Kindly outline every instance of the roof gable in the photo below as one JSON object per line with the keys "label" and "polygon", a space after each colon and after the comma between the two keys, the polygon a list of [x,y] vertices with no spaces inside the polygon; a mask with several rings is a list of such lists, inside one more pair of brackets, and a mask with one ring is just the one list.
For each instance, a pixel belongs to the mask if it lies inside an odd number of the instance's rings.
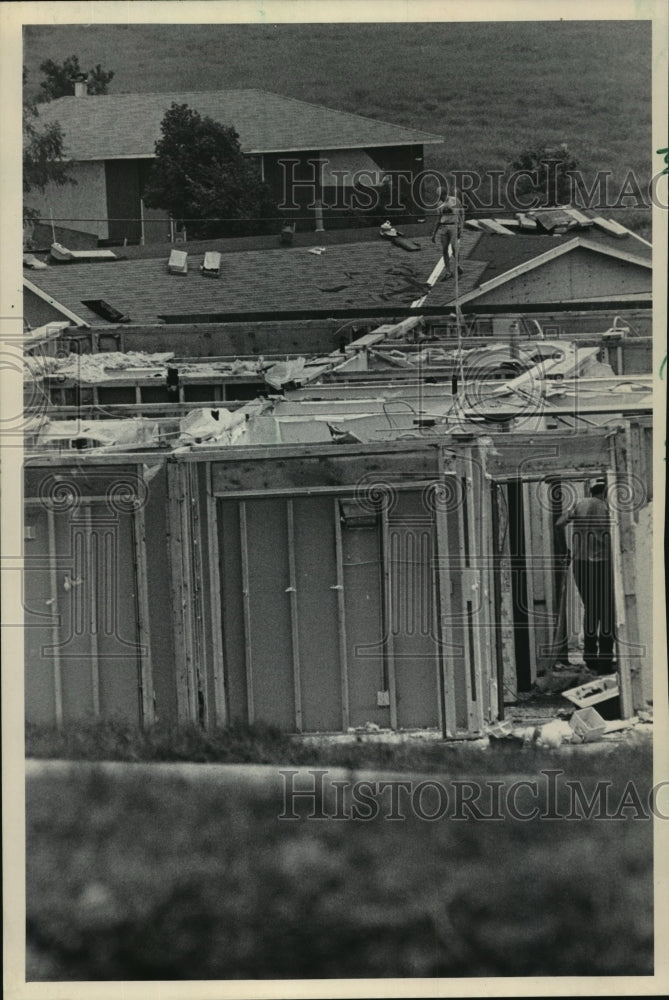
{"label": "roof gable", "polygon": [[615,258],[650,270],[652,266],[652,250],[641,241],[621,243],[619,239],[611,239],[587,231],[587,235],[577,235],[572,232],[561,237],[553,237],[542,235],[517,235],[512,238],[501,235],[482,234],[468,258],[487,264],[481,276],[484,280],[475,288],[465,293],[460,299],[461,304],[472,300],[522,275],[542,266],[560,256],[580,248]]}
{"label": "roof gable", "polygon": [[165,113],[173,103],[186,104],[200,113],[237,130],[243,151],[249,154],[260,153],[440,143],[444,140],[437,135],[312,104],[269,92],[250,89],[202,92],[127,94],[61,98],[38,107],[44,121],[59,121],[65,135],[65,155],[76,161],[122,158],[150,158],[154,156],[155,143],[160,137],[160,125]]}

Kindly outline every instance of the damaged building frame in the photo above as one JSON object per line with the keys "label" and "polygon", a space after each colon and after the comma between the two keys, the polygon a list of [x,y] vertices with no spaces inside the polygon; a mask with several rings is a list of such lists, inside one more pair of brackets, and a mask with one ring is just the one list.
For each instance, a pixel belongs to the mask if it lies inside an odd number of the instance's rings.
{"label": "damaged building frame", "polygon": [[[469,221],[451,278],[424,226],[404,227],[401,241],[365,232],[300,234],[285,248],[273,237],[190,244],[193,266],[183,275],[170,274],[166,245],[125,249],[129,260],[25,260],[26,359],[25,580],[26,713],[29,722],[60,725],[93,717],[214,727],[238,721],[271,723],[290,733],[336,733],[367,726],[406,731],[431,729],[452,740],[479,737],[562,666],[576,664],[583,608],[568,564],[569,533],[557,523],[595,479],[606,479],[611,520],[619,716],[628,720],[651,701],[652,425],[651,246],[611,220],[553,211],[530,217]],[[206,277],[197,264],[214,252],[221,267]]]}
{"label": "damaged building frame", "polygon": [[622,718],[629,718],[650,699],[650,614],[640,597],[651,553],[638,543],[652,502],[651,418],[630,416],[617,425],[572,432],[456,434],[391,442],[210,448],[172,453],[141,452],[112,455],[35,455],[26,462],[25,502],[26,709],[29,722],[59,724],[96,715],[146,725],[158,720],[216,726],[236,720],[269,722],[295,733],[340,732],[369,722],[392,729],[440,728],[446,738],[472,738],[504,715],[504,704],[528,689],[554,658],[562,558],[555,521],[591,477],[606,474],[611,495],[628,499],[611,505],[618,667]]}

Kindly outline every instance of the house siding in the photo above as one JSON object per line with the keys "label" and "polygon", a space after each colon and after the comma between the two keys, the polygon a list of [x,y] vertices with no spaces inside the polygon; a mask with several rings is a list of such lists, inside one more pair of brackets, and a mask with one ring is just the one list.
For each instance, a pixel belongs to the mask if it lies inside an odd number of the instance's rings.
{"label": "house siding", "polygon": [[35,329],[48,323],[54,321],[63,321],[64,315],[59,309],[45,301],[29,289],[24,287],[23,294],[23,305],[24,321],[31,329]]}
{"label": "house siding", "polygon": [[104,162],[75,162],[67,165],[68,175],[77,183],[62,186],[50,184],[42,195],[35,191],[28,194],[25,199],[28,206],[37,210],[43,221],[50,224],[52,216],[57,227],[90,234],[100,239],[108,239],[106,174]]}
{"label": "house siding", "polygon": [[[72,163],[68,170],[77,183],[61,187],[51,185],[42,197],[32,193],[26,201],[48,222],[53,215],[55,224],[66,230],[81,232],[112,243],[140,243],[142,233],[140,201],[153,159],[137,158]],[[318,149],[298,152],[268,153],[262,156],[262,169],[275,206],[277,219],[295,220],[300,231],[314,230],[315,224],[314,198],[322,198],[326,228],[335,228],[339,225],[351,226],[353,219],[359,224],[375,224],[381,215],[405,219],[422,212],[413,199],[418,189],[409,180],[399,180],[399,198],[401,210],[376,202],[371,191],[367,188],[368,207],[363,203],[351,207],[351,191],[347,190],[343,196],[332,187],[321,190],[319,180],[312,186],[300,186],[313,180],[315,172],[310,160],[318,161],[323,154]],[[423,145],[391,147],[370,147],[365,151],[382,171],[406,172],[413,179],[423,170]],[[169,213],[144,207],[144,242],[163,242],[169,236]],[[291,168],[282,166],[281,161],[297,160],[291,175]],[[296,184],[293,190],[286,190],[286,184],[292,175]],[[280,208],[284,204],[295,204],[297,208]],[[399,199],[396,193],[392,204]]]}
{"label": "house siding", "polygon": [[537,302],[557,302],[576,301],[600,297],[613,299],[630,294],[651,295],[651,271],[643,266],[597,253],[584,248],[577,248],[509,281],[475,299],[478,307],[498,303],[522,305]]}

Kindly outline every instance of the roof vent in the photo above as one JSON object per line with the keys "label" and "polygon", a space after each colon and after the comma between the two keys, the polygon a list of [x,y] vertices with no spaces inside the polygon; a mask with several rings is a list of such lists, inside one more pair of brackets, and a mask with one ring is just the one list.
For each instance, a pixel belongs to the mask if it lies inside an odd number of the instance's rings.
{"label": "roof vent", "polygon": [[130,322],[130,317],[122,313],[104,300],[98,299],[92,299],[88,300],[81,300],[81,303],[101,317],[112,323],[126,323]]}

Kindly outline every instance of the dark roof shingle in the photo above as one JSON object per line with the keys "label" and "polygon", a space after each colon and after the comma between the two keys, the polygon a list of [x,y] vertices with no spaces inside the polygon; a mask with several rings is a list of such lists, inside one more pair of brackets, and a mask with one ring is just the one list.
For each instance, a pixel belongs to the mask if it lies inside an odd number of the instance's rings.
{"label": "dark roof shingle", "polygon": [[250,153],[340,149],[444,142],[441,136],[308,103],[269,92],[249,89],[206,92],[122,94],[82,97],[64,97],[39,106],[40,115],[44,121],[59,121],[65,135],[65,156],[76,161],[153,157],[155,143],[160,137],[160,123],[172,103],[186,104],[203,115],[236,128],[244,152]]}
{"label": "dark roof shingle", "polygon": [[[409,253],[378,237],[372,242],[329,246],[320,256],[304,248],[247,251],[224,254],[219,278],[203,277],[199,270],[204,254],[189,254],[189,272],[186,276],[169,274],[166,267],[169,250],[162,258],[94,264],[53,265],[40,272],[29,271],[25,277],[58,302],[92,325],[105,325],[105,321],[82,304],[82,300],[102,299],[131,318],[132,323],[147,324],[159,322],[158,316],[169,315],[323,309],[339,309],[405,306],[424,294],[426,282],[439,258],[439,249],[426,238],[420,238],[421,252]],[[446,300],[453,296],[444,288]]]}
{"label": "dark roof shingle", "polygon": [[[26,272],[26,279],[91,325],[106,325],[106,321],[82,304],[82,300],[103,299],[138,324],[156,324],[161,316],[275,312],[408,306],[427,292],[426,283],[441,256],[441,247],[426,236],[410,235],[421,249],[411,254],[367,230],[368,240],[360,241],[363,233],[348,234],[359,241],[342,243],[343,233],[320,254],[312,253],[307,245],[289,248],[230,250],[223,255],[220,278],[203,277],[199,270],[206,249],[213,249],[212,243],[178,245],[189,252],[189,273],[184,276],[166,272],[170,247],[161,247],[161,257],[110,262],[53,265],[44,270]],[[460,244],[460,262],[463,272],[458,281],[458,296],[467,295],[483,283],[574,239],[574,233],[557,237],[520,234],[514,237],[465,231]],[[624,251],[649,262],[652,249],[633,237],[623,239],[588,232],[577,235],[595,244]],[[454,302],[455,280],[441,278],[428,293],[427,306],[445,306]],[[325,245],[329,234],[318,234]]]}

